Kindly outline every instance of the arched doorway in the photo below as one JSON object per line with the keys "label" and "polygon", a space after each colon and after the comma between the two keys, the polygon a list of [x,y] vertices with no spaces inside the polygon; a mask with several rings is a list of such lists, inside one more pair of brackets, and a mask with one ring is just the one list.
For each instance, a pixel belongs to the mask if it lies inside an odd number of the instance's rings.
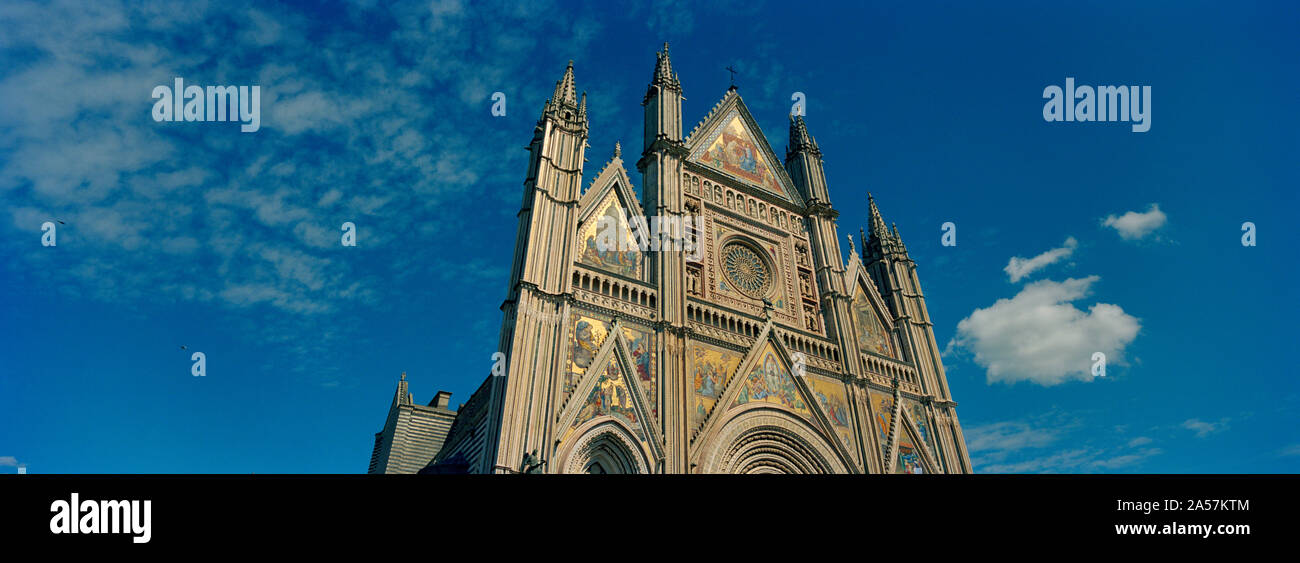
{"label": "arched doorway", "polygon": [[593,426],[572,443],[572,446],[563,448],[561,454],[566,461],[561,466],[561,472],[566,473],[609,474],[621,474],[650,473],[650,465],[640,446],[626,430],[611,420]]}
{"label": "arched doorway", "polygon": [[705,473],[740,474],[823,474],[850,473],[849,466],[822,435],[803,421],[783,411],[765,408],[760,408],[741,413],[730,420],[704,444],[699,457],[700,470]]}

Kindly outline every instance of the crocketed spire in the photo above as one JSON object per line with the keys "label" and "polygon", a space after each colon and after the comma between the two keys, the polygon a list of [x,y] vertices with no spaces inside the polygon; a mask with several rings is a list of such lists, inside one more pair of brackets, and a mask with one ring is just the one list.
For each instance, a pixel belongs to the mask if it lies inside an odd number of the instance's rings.
{"label": "crocketed spire", "polygon": [[662,52],[656,53],[656,62],[652,79],[651,84],[673,89],[680,90],[680,82],[677,75],[673,72],[669,54],[669,44],[665,42]]}

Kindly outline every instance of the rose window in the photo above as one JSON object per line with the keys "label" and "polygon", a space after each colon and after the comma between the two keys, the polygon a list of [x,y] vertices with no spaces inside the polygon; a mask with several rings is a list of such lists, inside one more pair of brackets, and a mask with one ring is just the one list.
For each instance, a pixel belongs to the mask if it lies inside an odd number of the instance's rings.
{"label": "rose window", "polygon": [[724,272],[731,284],[744,294],[757,299],[765,297],[772,285],[772,275],[767,263],[754,249],[745,244],[733,242],[726,245],[723,249],[722,255]]}

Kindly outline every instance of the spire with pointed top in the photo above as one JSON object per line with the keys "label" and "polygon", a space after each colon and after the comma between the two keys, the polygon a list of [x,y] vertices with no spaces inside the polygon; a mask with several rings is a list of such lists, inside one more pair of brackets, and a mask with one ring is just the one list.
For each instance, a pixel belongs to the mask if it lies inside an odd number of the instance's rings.
{"label": "spire with pointed top", "polygon": [[678,78],[672,69],[667,42],[662,52],[656,52],[656,61],[652,77],[642,101],[644,109],[645,126],[643,140],[643,155],[662,140],[679,149],[682,140],[681,111],[682,92]]}
{"label": "spire with pointed top", "polygon": [[577,99],[574,75],[573,70],[573,61],[569,60],[566,70],[561,80],[557,81],[553,95],[551,99],[552,103],[563,104],[573,106],[577,104]]}
{"label": "spire with pointed top", "polygon": [[669,53],[669,44],[665,42],[662,52],[656,53],[656,63],[652,79],[651,84],[680,91],[680,82],[676,74],[672,69]]}
{"label": "spire with pointed top", "polygon": [[806,124],[802,116],[790,114],[790,136],[789,143],[787,147],[787,158],[795,153],[802,151],[808,151],[820,157],[820,151],[815,139],[808,132]]}
{"label": "spire with pointed top", "polygon": [[883,241],[889,237],[889,231],[882,217],[871,193],[869,191],[869,230],[871,238],[876,240]]}
{"label": "spire with pointed top", "polygon": [[409,392],[408,383],[406,380],[406,372],[402,372],[394,398],[393,405],[408,404],[412,404],[413,401]]}
{"label": "spire with pointed top", "polygon": [[621,143],[617,141],[614,148],[614,158],[618,158],[621,159]]}
{"label": "spire with pointed top", "polygon": [[556,84],[552,96],[545,104],[541,121],[549,117],[558,121],[581,127],[585,126],[586,114],[586,92],[582,92],[580,99],[577,93],[573,69],[573,61],[570,60],[562,77]]}

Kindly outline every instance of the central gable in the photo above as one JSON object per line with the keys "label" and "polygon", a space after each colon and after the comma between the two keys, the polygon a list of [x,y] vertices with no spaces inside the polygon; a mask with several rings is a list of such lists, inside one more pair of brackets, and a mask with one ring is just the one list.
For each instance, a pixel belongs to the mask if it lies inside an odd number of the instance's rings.
{"label": "central gable", "polygon": [[768,342],[751,367],[750,371],[743,381],[743,386],[733,402],[733,407],[749,403],[762,402],[780,405],[806,418],[811,418],[812,414],[799,390],[787,365],[778,355],[772,344]]}
{"label": "central gable", "polygon": [[798,197],[786,173],[757,124],[737,94],[730,90],[712,113],[699,125],[686,142],[689,152],[688,161],[708,168],[735,179],[737,183],[790,202],[799,202]]}

